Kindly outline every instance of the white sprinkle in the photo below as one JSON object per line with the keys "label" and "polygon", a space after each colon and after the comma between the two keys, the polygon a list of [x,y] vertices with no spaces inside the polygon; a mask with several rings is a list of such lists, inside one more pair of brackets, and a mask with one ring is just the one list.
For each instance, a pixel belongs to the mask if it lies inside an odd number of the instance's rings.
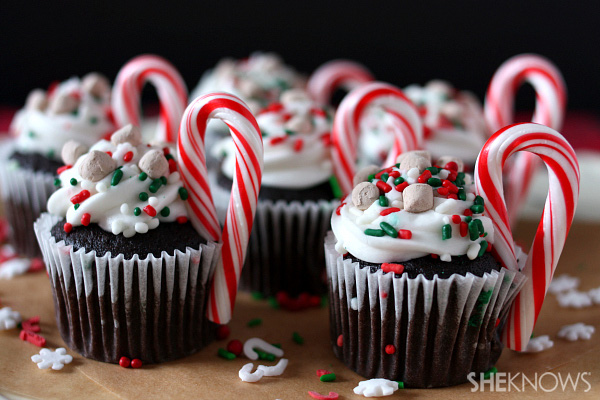
{"label": "white sprinkle", "polygon": [[118,220],[113,221],[112,225],[111,226],[111,230],[114,235],[116,235],[120,234],[123,230],[123,223],[122,221],[117,219]]}
{"label": "white sprinkle", "polygon": [[160,222],[158,218],[154,218],[149,221],[148,220],[147,226],[148,224],[149,229],[154,229],[158,226]]}
{"label": "white sprinkle", "polygon": [[446,254],[440,255],[440,260],[446,262],[451,262],[452,258],[451,260],[451,255],[447,253]]}
{"label": "white sprinkle", "polygon": [[474,243],[472,244],[471,244],[467,252],[467,255],[470,260],[474,260],[477,256],[481,247],[479,243]]}
{"label": "white sprinkle", "polygon": [[407,176],[412,179],[414,179],[416,180],[420,175],[419,169],[415,167],[416,168],[412,168],[407,172]]}
{"label": "white sprinkle", "polygon": [[255,348],[272,354],[278,357],[282,357],[284,354],[283,350],[272,345],[259,338],[253,338],[246,340],[243,347],[244,355],[248,358],[252,360],[258,360],[258,354],[254,350]]}
{"label": "white sprinkle", "polygon": [[355,207],[349,207],[349,212],[354,215],[359,217],[363,215],[363,211]]}
{"label": "white sprinkle", "polygon": [[168,176],[167,179],[168,184],[174,184],[179,182],[180,180],[180,175],[178,171],[175,171]]}
{"label": "white sprinkle", "polygon": [[[449,224],[450,222],[450,220],[448,216],[444,216],[443,219],[444,224]],[[437,212],[437,207],[436,210]]]}
{"label": "white sprinkle", "polygon": [[358,301],[357,297],[355,297],[351,299],[350,305],[353,310],[358,310]]}
{"label": "white sprinkle", "polygon": [[564,326],[560,329],[557,335],[558,337],[563,338],[569,341],[575,341],[580,339],[587,340],[591,339],[592,336],[595,331],[594,327],[580,322],[575,324]]}
{"label": "white sprinkle", "polygon": [[588,293],[575,290],[570,290],[572,291],[557,293],[557,300],[560,306],[563,307],[581,308],[588,307],[592,305],[592,300]]}
{"label": "white sprinkle", "polygon": [[475,197],[475,194],[473,193],[467,193],[466,196],[466,200],[469,201],[474,201]]}
{"label": "white sprinkle", "polygon": [[580,283],[580,279],[576,277],[573,277],[567,274],[562,274],[562,275],[554,277],[551,282],[548,288],[548,292],[553,294],[557,294],[566,291],[577,289]]}
{"label": "white sprinkle", "polygon": [[264,376],[278,376],[282,375],[286,368],[288,364],[288,360],[284,358],[283,358],[279,360],[279,362],[274,366],[269,366],[259,365],[256,370],[261,370],[264,372]]}
{"label": "white sprinkle", "polygon": [[123,203],[120,207],[120,212],[125,215],[129,214],[129,205],[127,203]]}
{"label": "white sprinkle", "polygon": [[548,335],[542,335],[530,339],[528,344],[523,352],[526,353],[535,353],[543,351],[553,347],[554,343],[549,337]]}
{"label": "white sprinkle", "polygon": [[96,185],[92,182],[88,180],[82,180],[81,183],[81,187],[86,190],[90,190],[94,189]]}
{"label": "white sprinkle", "polygon": [[249,372],[253,369],[253,363],[246,364],[240,369],[238,374],[241,380],[245,382],[252,382],[250,383],[258,382],[264,375],[264,370],[258,369],[253,373]]}
{"label": "white sprinkle", "polygon": [[0,279],[11,279],[18,275],[22,275],[29,270],[31,264],[31,260],[27,258],[13,258],[0,264]]}
{"label": "white sprinkle", "polygon": [[390,204],[394,207],[398,207],[397,208],[403,209],[403,201],[401,200],[395,200]]}
{"label": "white sprinkle", "polygon": [[448,215],[455,214],[458,209],[458,201],[453,199],[447,199],[445,200],[444,200],[435,208],[435,212],[442,214],[446,214]]}
{"label": "white sprinkle", "polygon": [[439,178],[443,180],[448,178],[449,172],[448,170],[440,170],[437,175],[438,175]]}
{"label": "white sprinkle", "polygon": [[135,222],[135,231],[139,233],[144,233],[148,232],[148,225],[145,223],[141,222],[137,222],[136,224]]}
{"label": "white sprinkle", "polygon": [[157,198],[157,197],[152,196],[154,197],[149,197],[148,202],[152,207],[156,207],[158,205],[159,201]]}
{"label": "white sprinkle", "polygon": [[97,184],[96,185],[96,191],[100,193],[102,193],[106,191],[107,189],[107,184],[101,181]]}
{"label": "white sprinkle", "polygon": [[131,228],[129,228],[123,231],[123,233],[124,237],[126,238],[133,237],[135,234],[135,230]]}
{"label": "white sprinkle", "polygon": [[465,174],[464,181],[466,186],[467,185],[471,185],[473,183],[472,176],[469,174]]}

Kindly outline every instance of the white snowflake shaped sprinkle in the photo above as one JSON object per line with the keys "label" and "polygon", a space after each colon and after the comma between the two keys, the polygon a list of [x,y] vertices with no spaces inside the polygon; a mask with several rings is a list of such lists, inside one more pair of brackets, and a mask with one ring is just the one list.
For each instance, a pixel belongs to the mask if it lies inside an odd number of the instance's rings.
{"label": "white snowflake shaped sprinkle", "polygon": [[0,266],[0,279],[11,279],[18,275],[22,275],[28,271],[31,264],[31,260],[24,258],[14,258],[4,262]]}
{"label": "white snowflake shaped sprinkle", "polygon": [[368,397],[379,397],[392,395],[395,391],[399,389],[398,382],[393,381],[385,379],[371,379],[366,381],[361,381],[358,386],[354,388],[354,393]]}
{"label": "white snowflake shaped sprinkle", "polygon": [[566,307],[579,308],[588,307],[592,305],[592,301],[590,297],[587,293],[574,290],[557,294],[557,301],[561,307]]}
{"label": "white snowflake shaped sprinkle", "polygon": [[588,295],[595,304],[600,304],[600,287],[593,289],[588,292]]}
{"label": "white snowflake shaped sprinkle", "polygon": [[564,326],[558,331],[558,337],[563,338],[570,341],[575,341],[581,339],[585,340],[589,340],[595,331],[594,327],[590,325],[586,325],[583,323],[578,323]]}
{"label": "white snowflake shaped sprinkle", "polygon": [[15,328],[20,321],[21,323],[21,317],[20,313],[16,311],[12,311],[11,307],[5,307],[0,310],[0,330],[6,330]]}
{"label": "white snowflake shaped sprinkle", "polygon": [[563,274],[553,278],[549,286],[548,291],[549,292],[556,295],[562,292],[573,290],[577,289],[580,283],[580,279],[576,277],[573,277],[567,274]]}
{"label": "white snowflake shaped sprinkle", "polygon": [[73,358],[72,356],[67,354],[65,348],[57,348],[54,352],[46,348],[43,348],[40,353],[32,356],[31,358],[33,362],[37,363],[38,369],[47,369],[51,367],[54,370],[61,370],[65,364],[68,364],[72,362]]}
{"label": "white snowflake shaped sprinkle", "polygon": [[535,353],[543,351],[553,347],[554,343],[549,337],[548,335],[543,335],[537,337],[531,338],[526,348],[523,352],[528,353]]}

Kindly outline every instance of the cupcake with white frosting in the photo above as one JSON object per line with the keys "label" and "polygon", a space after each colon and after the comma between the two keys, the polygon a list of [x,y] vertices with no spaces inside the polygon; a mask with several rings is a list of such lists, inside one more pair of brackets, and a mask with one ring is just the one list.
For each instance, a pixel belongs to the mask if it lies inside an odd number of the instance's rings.
{"label": "cupcake with white frosting", "polygon": [[72,78],[56,85],[45,91],[39,89],[32,91],[29,95],[24,108],[18,111],[13,120],[10,129],[14,139],[4,145],[3,160],[0,164],[0,176],[4,184],[2,193],[6,215],[13,230],[12,241],[18,252],[32,257],[40,255],[32,229],[33,222],[46,208],[46,203],[50,194],[55,190],[55,179],[58,169],[64,165],[61,159],[61,151],[64,144],[71,140],[76,140],[85,146],[89,146],[114,130],[110,112],[110,84],[106,78],[96,73],[91,73],[82,78]]}
{"label": "cupcake with white frosting", "polygon": [[[262,133],[264,146],[264,166],[261,190],[241,283],[244,288],[270,295],[283,291],[293,296],[303,293],[322,294],[325,290],[323,253],[321,244],[327,229],[328,221],[335,206],[336,196],[330,154],[331,111],[318,105],[310,99],[306,92],[297,89],[284,92],[280,102],[273,103],[257,116],[257,121]],[[223,220],[234,172],[235,159],[234,144],[230,138],[217,143],[214,149],[215,155],[222,157],[220,168],[211,170],[217,210]]]}
{"label": "cupcake with white frosting", "polygon": [[174,148],[143,144],[139,128],[128,125],[112,134],[110,140],[101,140],[87,149],[80,142],[67,142],[62,151],[64,157],[73,161],[58,176],[60,187],[48,200],[48,213],[44,213],[35,224],[36,235],[44,254],[54,296],[57,322],[62,336],[69,347],[87,357],[102,361],[117,363],[121,357],[138,358],[146,363],[167,361],[195,352],[207,344],[214,335],[214,325],[205,318],[209,281],[217,260],[218,246],[203,239],[188,221],[186,202],[188,195],[177,170]]}
{"label": "cupcake with white frosting", "polygon": [[432,165],[430,154],[424,150],[402,154],[395,165],[382,169],[367,166],[357,174],[352,195],[344,199],[331,218],[332,231],[325,241],[328,275],[330,287],[331,331],[334,353],[352,369],[367,378],[383,378],[402,381],[409,387],[435,387],[466,383],[468,372],[484,372],[493,366],[502,351],[498,328],[522,282],[521,276],[505,269],[490,253],[494,240],[494,229],[491,221],[484,213],[483,199],[476,195],[471,176],[463,171],[462,161],[453,157],[444,157]]}

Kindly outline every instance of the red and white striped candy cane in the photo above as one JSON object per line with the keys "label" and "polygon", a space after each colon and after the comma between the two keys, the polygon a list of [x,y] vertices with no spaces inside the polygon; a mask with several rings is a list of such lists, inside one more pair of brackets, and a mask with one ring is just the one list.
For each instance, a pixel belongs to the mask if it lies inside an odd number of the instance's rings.
{"label": "red and white striped candy cane", "polygon": [[365,83],[374,81],[374,77],[366,67],[356,62],[348,60],[332,60],[317,68],[310,77],[307,84],[307,91],[316,102],[322,104],[330,104],[334,92],[339,88],[343,88],[349,91]]}
{"label": "red and white striped candy cane", "polygon": [[142,89],[147,82],[153,83],[157,91],[160,104],[160,117],[156,140],[164,142],[175,143],[181,119],[188,100],[187,88],[183,79],[175,67],[165,59],[154,55],[141,55],[127,62],[118,73],[112,92],[112,107],[115,120],[120,127],[129,124],[140,126],[140,106]]}
{"label": "red and white striped candy cane", "polygon": [[503,167],[510,156],[518,152],[527,152],[537,156],[547,165],[549,179],[549,190],[543,213],[527,259],[522,272],[527,276],[528,280],[511,307],[503,334],[503,341],[509,348],[519,351],[525,348],[532,332],[561,253],[574,216],[579,193],[580,172],[574,150],[561,134],[549,127],[532,123],[522,123],[505,127],[494,134],[485,144],[478,158],[475,169],[475,181],[477,193],[485,200],[485,211],[492,220],[494,227],[494,236],[493,249],[504,267],[514,271],[518,270],[515,248],[504,196],[503,183]]}
{"label": "red and white striped candy cane", "polygon": [[[533,54],[523,54],[511,58],[502,64],[492,78],[485,99],[485,115],[490,132],[494,132],[514,122],[514,100],[519,87],[526,82],[532,85],[536,93],[536,106],[532,121],[548,126],[556,130],[561,130],[566,108],[566,86],[559,70],[553,63],[541,56]],[[507,171],[509,175],[506,198],[511,222],[515,220],[521,206],[525,201],[532,178],[539,165],[537,157],[530,153],[520,153],[507,166]]]}
{"label": "red and white striped candy cane", "polygon": [[403,152],[414,150],[421,148],[423,143],[423,125],[417,109],[399,88],[389,84],[380,82],[373,82],[362,85],[350,92],[341,103],[335,115],[332,132],[332,156],[334,173],[344,194],[351,193],[353,177],[356,172],[357,145],[360,132],[361,120],[372,107],[380,107],[392,116],[396,122],[393,129],[395,136],[394,145],[389,154],[385,165],[395,164],[396,157]]}
{"label": "red and white striped candy cane", "polygon": [[[212,241],[223,240],[222,256],[215,270],[208,303],[208,319],[222,325],[230,320],[237,292],[238,283],[253,222],[262,175],[263,165],[263,147],[261,134],[257,122],[246,104],[236,96],[224,93],[211,93],[197,98],[186,109],[181,123],[177,147],[179,168],[182,179],[189,193],[188,201],[191,222],[201,235]],[[207,124],[211,119],[222,120],[230,129],[236,149],[236,164],[231,196],[222,233],[217,218],[216,211],[209,188],[204,143]]]}

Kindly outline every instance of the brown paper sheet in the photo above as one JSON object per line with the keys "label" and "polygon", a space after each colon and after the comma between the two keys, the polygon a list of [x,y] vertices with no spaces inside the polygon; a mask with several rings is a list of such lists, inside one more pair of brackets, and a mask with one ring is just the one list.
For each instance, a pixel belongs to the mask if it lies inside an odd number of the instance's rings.
{"label": "brown paper sheet", "polygon": [[[332,391],[339,393],[341,399],[359,399],[364,397],[353,394],[353,388],[363,379],[348,369],[332,355],[329,339],[327,308],[292,313],[273,309],[264,301],[253,300],[248,294],[240,294],[229,339],[245,339],[259,337],[273,343],[281,343],[290,364],[281,377],[266,377],[257,383],[244,383],[238,377],[238,369],[249,361],[243,357],[229,362],[216,356],[218,348],[226,346],[227,340],[215,342],[198,354],[176,361],[134,370],[86,359],[71,351],[75,360],[61,371],[41,370],[29,358],[41,349],[19,339],[18,330],[0,331],[0,394],[32,398],[84,398],[105,399],[128,398],[259,399],[309,399],[308,390],[326,394]],[[600,398],[600,304],[579,310],[560,308],[554,296],[548,295],[535,330],[536,335],[548,334],[555,343],[553,348],[538,354],[519,354],[505,349],[497,367],[500,372],[521,373],[532,379],[547,372],[560,373],[565,377],[568,372],[575,378],[577,373],[590,372],[585,378],[592,386],[588,393],[583,391],[589,387],[581,381],[576,392],[568,388],[564,392],[559,388],[551,392],[535,391],[527,383],[521,393],[512,388],[510,394],[524,398],[536,397],[553,398]],[[37,273],[0,281],[0,304],[21,312],[25,319],[40,314],[42,331],[50,348],[64,347],[55,323],[50,287],[45,273]],[[597,270],[600,258],[600,225],[574,223],[556,274],[568,273],[582,278],[581,290],[587,290],[600,286],[600,275]],[[469,395],[481,398],[499,398],[507,396],[507,392],[491,392],[488,385],[484,392],[471,393],[473,385],[469,383],[455,387],[429,390],[401,390],[388,398],[437,398],[454,399]],[[561,326],[581,322],[597,327],[597,331],[590,341],[568,342],[555,336]],[[536,227],[533,223],[520,224],[518,238],[528,244]],[[316,369],[329,369],[337,374],[336,382],[322,383],[316,376]],[[296,331],[306,340],[303,345],[294,344],[291,334]],[[248,328],[247,321],[261,317],[262,325]],[[543,380],[544,388],[552,388],[554,381],[551,376]],[[276,364],[262,361],[265,366]]]}

